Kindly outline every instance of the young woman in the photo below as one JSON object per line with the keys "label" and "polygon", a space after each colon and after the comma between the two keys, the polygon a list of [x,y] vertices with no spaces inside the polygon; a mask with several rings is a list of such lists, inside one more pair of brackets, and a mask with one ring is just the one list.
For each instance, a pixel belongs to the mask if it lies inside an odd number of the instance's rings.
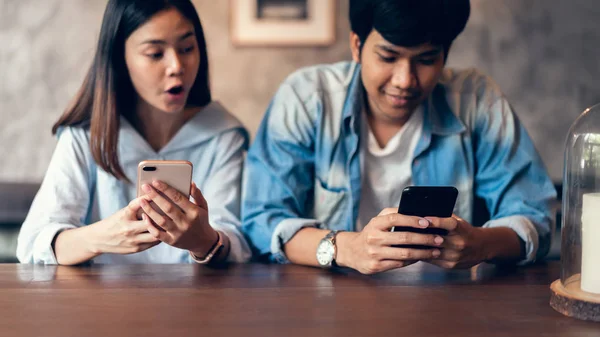
{"label": "young woman", "polygon": [[[110,0],[105,11],[98,44],[93,63],[74,101],[51,130],[60,137],[45,178],[19,234],[17,253],[20,262],[70,265],[91,261],[95,263],[179,263],[194,262],[217,264],[227,261],[243,262],[250,258],[250,250],[239,230],[240,183],[244,151],[247,145],[247,135],[241,124],[216,102],[211,101],[206,45],[201,23],[193,5],[189,0]],[[159,180],[144,186],[145,196],[136,198],[137,165],[141,160],[189,160],[194,166],[191,193],[193,201]],[[161,214],[148,205],[153,201],[166,215]]]}

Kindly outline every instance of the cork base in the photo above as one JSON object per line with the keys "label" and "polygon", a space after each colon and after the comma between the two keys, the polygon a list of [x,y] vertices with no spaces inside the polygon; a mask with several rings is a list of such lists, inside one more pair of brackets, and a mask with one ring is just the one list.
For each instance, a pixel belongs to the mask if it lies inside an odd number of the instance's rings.
{"label": "cork base", "polygon": [[580,275],[578,274],[568,279],[566,288],[562,283],[560,279],[551,284],[551,295],[550,304],[553,309],[564,315],[583,320],[600,322],[600,293],[598,295],[582,291],[580,285]]}

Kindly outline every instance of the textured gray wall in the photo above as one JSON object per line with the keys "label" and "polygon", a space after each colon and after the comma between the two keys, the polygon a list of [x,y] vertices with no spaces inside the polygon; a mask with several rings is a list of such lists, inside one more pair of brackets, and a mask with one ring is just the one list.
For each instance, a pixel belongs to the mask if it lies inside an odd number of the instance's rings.
{"label": "textured gray wall", "polygon": [[500,86],[532,137],[553,179],[562,180],[564,144],[568,129],[577,116],[587,107],[600,102],[600,5],[600,1],[594,0],[472,0],[472,14],[466,30],[456,41],[450,54],[449,65],[460,67],[476,67],[492,76]]}
{"label": "textured gray wall", "polygon": [[[553,178],[561,179],[563,143],[570,124],[585,107],[599,102],[600,48],[600,2],[593,0],[472,0],[473,10],[467,29],[452,48],[449,65],[460,67],[477,67],[494,77],[504,91],[532,136]],[[55,144],[49,130],[79,86],[91,59],[106,1],[100,0],[0,0],[0,159],[0,181],[39,181],[43,176]],[[229,41],[229,0],[194,0],[204,24],[208,42],[214,96],[228,108],[254,133],[272,95],[281,81],[292,71],[302,66],[348,59],[347,38],[349,29],[346,17],[348,0],[338,0],[337,44],[327,48],[234,48]]]}

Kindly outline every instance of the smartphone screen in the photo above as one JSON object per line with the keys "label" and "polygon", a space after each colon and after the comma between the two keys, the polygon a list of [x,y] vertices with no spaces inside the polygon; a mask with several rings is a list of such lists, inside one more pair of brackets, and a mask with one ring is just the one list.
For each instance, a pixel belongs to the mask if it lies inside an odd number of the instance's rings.
{"label": "smartphone screen", "polygon": [[[452,186],[409,186],[403,190],[398,210],[399,214],[423,217],[438,217],[443,218],[452,216],[458,194],[458,190]],[[420,228],[400,226],[396,226],[391,229],[392,233],[401,231],[427,234],[444,235],[448,234],[447,230],[439,228]],[[413,246],[405,245],[401,247],[410,248],[430,248],[417,245]]]}

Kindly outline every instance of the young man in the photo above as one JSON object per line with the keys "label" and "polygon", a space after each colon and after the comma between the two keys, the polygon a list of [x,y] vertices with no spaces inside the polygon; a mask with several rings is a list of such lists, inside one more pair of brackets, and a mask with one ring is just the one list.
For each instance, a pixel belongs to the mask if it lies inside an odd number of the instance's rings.
{"label": "young man", "polygon": [[[350,0],[350,44],[353,61],[302,69],[289,77],[281,86],[270,105],[247,157],[245,186],[242,210],[244,230],[256,254],[278,262],[329,267],[337,264],[369,274],[405,266],[421,260],[446,268],[467,268],[484,261],[528,263],[544,257],[548,251],[553,230],[551,206],[555,191],[531,140],[503,95],[492,80],[474,70],[458,71],[444,68],[451,43],[465,27],[470,11],[469,0]],[[397,214],[397,207],[403,187],[411,185],[451,185],[460,190],[454,216],[448,218],[422,218]],[[448,236],[390,231],[392,226],[435,227],[449,230]],[[491,219],[477,227],[472,225],[475,197],[485,200]],[[393,245],[427,245],[429,249],[398,248]]]}

